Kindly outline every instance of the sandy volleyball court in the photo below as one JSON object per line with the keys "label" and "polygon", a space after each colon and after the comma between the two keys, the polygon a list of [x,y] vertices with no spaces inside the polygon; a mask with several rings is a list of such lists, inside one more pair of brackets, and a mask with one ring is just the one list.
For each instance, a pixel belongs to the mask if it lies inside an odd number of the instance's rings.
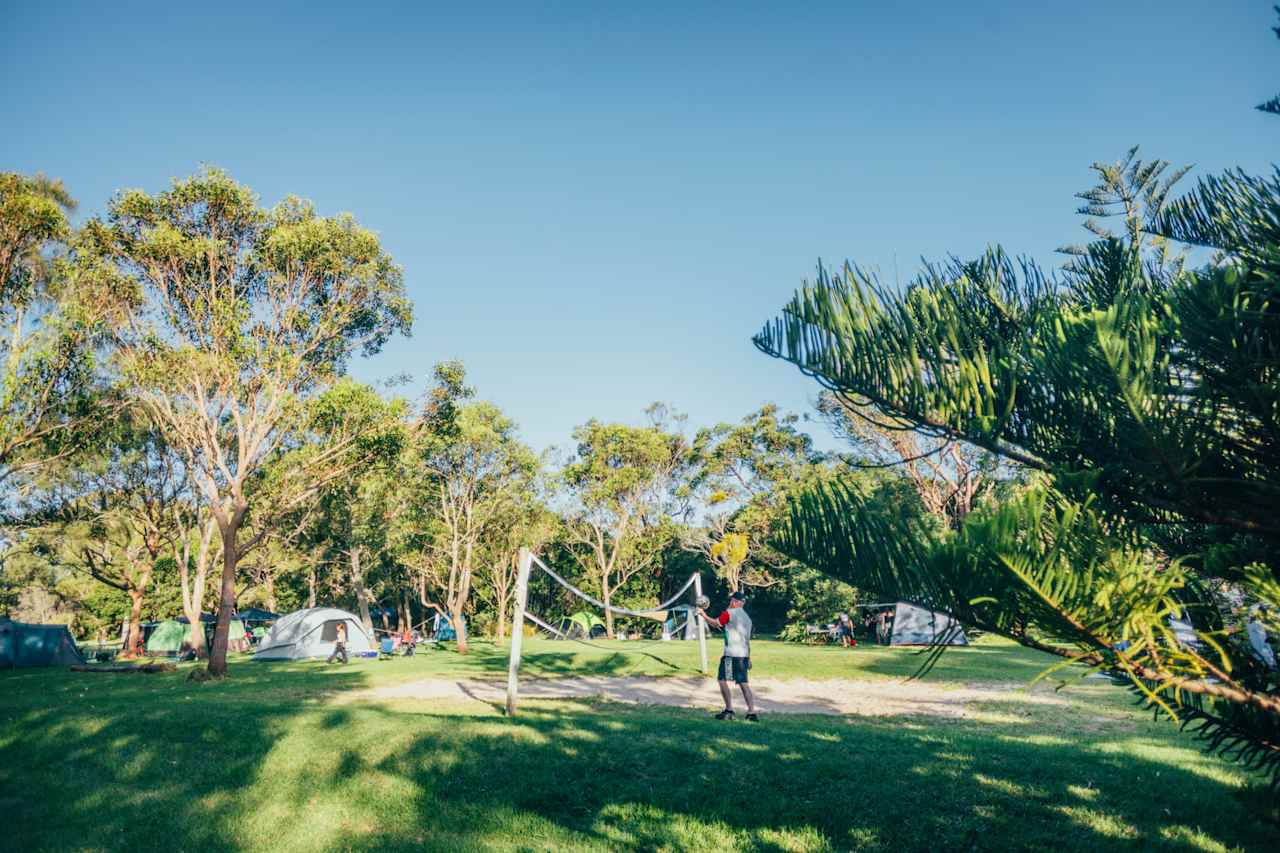
{"label": "sandy volleyball court", "polygon": [[[1020,683],[974,685],[936,684],[906,680],[860,681],[850,680],[762,679],[752,682],[759,710],[766,713],[847,714],[870,716],[921,715],[963,718],[971,704],[1006,700],[1011,692],[1026,687]],[[521,699],[581,699],[596,698],[629,703],[712,709],[722,705],[717,684],[713,679],[697,677],[591,677],[521,680],[520,693]],[[357,691],[347,695],[347,701],[416,699],[472,701],[491,705],[505,702],[505,682],[455,679],[429,678],[393,686]],[[1058,702],[1049,692],[1021,693],[1020,702]],[[734,689],[735,709],[744,709],[740,692]]]}

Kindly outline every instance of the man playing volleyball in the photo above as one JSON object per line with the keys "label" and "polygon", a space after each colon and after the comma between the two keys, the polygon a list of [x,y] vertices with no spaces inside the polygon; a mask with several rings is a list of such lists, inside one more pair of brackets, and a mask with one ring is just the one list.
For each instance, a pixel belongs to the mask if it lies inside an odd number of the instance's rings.
{"label": "man playing volleyball", "polygon": [[758,721],[752,692],[748,685],[748,671],[750,667],[750,638],[752,630],[752,621],[744,609],[745,597],[741,592],[735,592],[730,595],[727,609],[716,619],[709,617],[703,608],[699,606],[699,615],[710,625],[723,628],[725,636],[724,653],[719,662],[718,680],[725,706],[723,711],[715,715],[718,720],[734,719],[732,704],[730,678],[740,686],[747,705],[746,720]]}

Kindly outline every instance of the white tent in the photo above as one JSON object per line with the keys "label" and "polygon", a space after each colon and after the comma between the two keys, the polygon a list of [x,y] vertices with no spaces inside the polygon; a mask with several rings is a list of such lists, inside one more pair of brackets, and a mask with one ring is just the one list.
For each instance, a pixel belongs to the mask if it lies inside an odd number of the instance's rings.
{"label": "white tent", "polygon": [[946,613],[937,612],[901,601],[858,606],[875,609],[893,610],[892,631],[888,645],[928,645],[945,640],[947,645],[968,645],[967,638],[961,626]]}
{"label": "white tent", "polygon": [[260,643],[254,657],[263,660],[298,660],[328,657],[333,651],[337,634],[337,625],[346,623],[347,635],[346,648],[349,656],[376,649],[374,640],[354,614],[340,609],[318,607],[293,612],[278,619]]}

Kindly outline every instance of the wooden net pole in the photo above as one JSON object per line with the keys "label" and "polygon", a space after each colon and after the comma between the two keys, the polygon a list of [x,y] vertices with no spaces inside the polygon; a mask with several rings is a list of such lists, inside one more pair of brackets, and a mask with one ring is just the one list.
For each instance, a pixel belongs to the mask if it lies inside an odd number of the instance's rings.
{"label": "wooden net pole", "polygon": [[518,698],[518,671],[520,666],[528,587],[528,581],[532,563],[532,555],[528,548],[522,547],[519,551],[515,598],[515,607],[513,619],[508,671],[506,714],[510,716],[515,714]]}

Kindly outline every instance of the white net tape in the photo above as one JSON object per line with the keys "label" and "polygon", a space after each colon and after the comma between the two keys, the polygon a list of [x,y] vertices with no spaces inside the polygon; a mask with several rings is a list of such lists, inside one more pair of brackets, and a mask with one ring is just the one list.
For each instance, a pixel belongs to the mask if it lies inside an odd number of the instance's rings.
{"label": "white net tape", "polygon": [[567,638],[564,633],[556,629],[533,614],[526,610],[524,616],[529,620],[555,636],[562,639]]}
{"label": "white net tape", "polygon": [[639,617],[651,618],[656,611],[666,610],[672,605],[678,602],[684,594],[694,582],[694,576],[690,576],[689,580],[667,601],[645,610],[639,611],[608,605],[577,588],[543,563],[536,555],[532,555],[532,561],[567,590],[597,607],[614,613]]}

